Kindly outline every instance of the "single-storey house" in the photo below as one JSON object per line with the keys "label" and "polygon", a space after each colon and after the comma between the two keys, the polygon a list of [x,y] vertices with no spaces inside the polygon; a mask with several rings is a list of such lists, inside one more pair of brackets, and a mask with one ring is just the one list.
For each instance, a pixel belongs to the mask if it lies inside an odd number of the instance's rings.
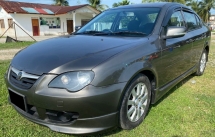
{"label": "single-storey house", "polygon": [[[87,4],[83,5],[69,6],[59,6],[43,4],[27,3],[22,2],[4,1],[0,1],[0,36],[7,30],[8,30],[6,34],[4,34],[12,37],[16,35],[17,37],[30,35],[33,36],[56,35],[74,32],[76,26],[81,26],[85,24],[95,16],[101,12]],[[29,34],[24,33],[26,32]]]}

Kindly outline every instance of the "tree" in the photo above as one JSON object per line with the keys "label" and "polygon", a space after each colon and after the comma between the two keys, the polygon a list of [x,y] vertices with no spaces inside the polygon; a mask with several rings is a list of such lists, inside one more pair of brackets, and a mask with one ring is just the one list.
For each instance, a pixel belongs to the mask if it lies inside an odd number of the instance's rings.
{"label": "tree", "polygon": [[94,8],[100,11],[102,11],[108,8],[108,6],[103,4],[101,4],[101,0],[87,0],[88,3]]}
{"label": "tree", "polygon": [[200,8],[200,6],[198,1],[191,0],[187,0],[186,6],[187,5],[189,7],[191,7],[198,15]]}
{"label": "tree", "polygon": [[130,3],[130,1],[128,0],[124,0],[121,2],[115,3],[111,6],[114,7],[116,7],[125,5],[129,5]]}
{"label": "tree", "polygon": [[199,9],[198,13],[204,22],[208,22],[210,15],[210,11],[211,9],[215,9],[215,0],[203,0],[199,2],[200,9]]}
{"label": "tree", "polygon": [[69,2],[66,0],[52,0],[54,1],[54,5],[63,6],[69,6]]}
{"label": "tree", "polygon": [[186,5],[190,7],[201,17],[204,22],[208,22],[210,15],[210,11],[211,9],[215,9],[215,0],[205,0],[199,1],[189,0]]}

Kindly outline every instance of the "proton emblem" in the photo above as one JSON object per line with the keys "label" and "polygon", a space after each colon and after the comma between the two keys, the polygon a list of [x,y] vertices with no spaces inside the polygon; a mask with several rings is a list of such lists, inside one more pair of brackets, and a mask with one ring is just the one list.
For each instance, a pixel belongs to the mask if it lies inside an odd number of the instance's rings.
{"label": "proton emblem", "polygon": [[17,80],[21,80],[22,76],[22,72],[19,72],[16,78]]}

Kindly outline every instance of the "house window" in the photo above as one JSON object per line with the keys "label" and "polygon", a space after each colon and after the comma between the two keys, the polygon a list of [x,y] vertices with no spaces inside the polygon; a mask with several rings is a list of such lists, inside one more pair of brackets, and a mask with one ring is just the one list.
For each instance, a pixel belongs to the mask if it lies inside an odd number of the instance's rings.
{"label": "house window", "polygon": [[49,29],[60,29],[61,27],[61,22],[59,17],[45,18],[47,17],[40,17],[40,26],[44,25],[49,27]]}
{"label": "house window", "polygon": [[0,28],[5,28],[4,19],[0,19]]}
{"label": "house window", "polygon": [[13,28],[13,19],[8,19],[8,26],[11,28]]}

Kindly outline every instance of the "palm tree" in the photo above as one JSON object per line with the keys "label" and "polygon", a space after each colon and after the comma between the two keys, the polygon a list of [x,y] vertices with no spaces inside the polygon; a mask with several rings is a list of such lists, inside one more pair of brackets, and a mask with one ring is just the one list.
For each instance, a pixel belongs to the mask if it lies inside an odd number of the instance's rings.
{"label": "palm tree", "polygon": [[186,5],[190,7],[198,14],[199,14],[200,6],[199,2],[197,1],[191,0],[187,0],[187,1]]}
{"label": "palm tree", "polygon": [[108,8],[108,6],[103,4],[101,4],[101,0],[87,0],[88,3],[94,8],[100,11],[102,11]]}
{"label": "palm tree", "polygon": [[199,2],[200,8],[199,12],[198,12],[200,16],[204,22],[208,22],[210,15],[210,11],[211,9],[215,9],[215,0],[203,0]]}
{"label": "palm tree", "polygon": [[69,6],[69,2],[66,0],[52,0],[54,1],[54,5],[63,6]]}
{"label": "palm tree", "polygon": [[111,6],[114,7],[116,7],[124,5],[129,5],[130,3],[130,1],[128,0],[124,0],[121,2],[115,3]]}

